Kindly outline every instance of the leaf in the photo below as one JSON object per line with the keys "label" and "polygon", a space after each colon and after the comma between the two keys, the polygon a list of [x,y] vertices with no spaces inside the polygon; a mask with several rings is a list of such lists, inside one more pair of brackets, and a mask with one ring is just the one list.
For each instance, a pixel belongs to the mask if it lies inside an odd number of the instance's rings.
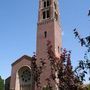
{"label": "leaf", "polygon": [[88,46],[90,46],[90,36],[88,36],[84,39],[86,39]]}
{"label": "leaf", "polygon": [[90,9],[88,12],[88,16],[90,16]]}
{"label": "leaf", "polygon": [[80,41],[81,42],[81,46],[82,46],[86,44],[84,38],[81,38]]}
{"label": "leaf", "polygon": [[79,35],[80,34],[76,31],[76,27],[73,31],[74,31],[75,37],[78,37]]}
{"label": "leaf", "polygon": [[86,71],[82,71],[86,74],[88,73]]}

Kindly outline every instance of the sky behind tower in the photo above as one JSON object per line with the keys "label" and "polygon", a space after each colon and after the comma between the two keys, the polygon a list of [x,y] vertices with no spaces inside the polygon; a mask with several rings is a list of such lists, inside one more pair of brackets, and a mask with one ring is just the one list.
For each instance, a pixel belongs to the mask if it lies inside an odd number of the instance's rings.
{"label": "sky behind tower", "polygon": [[[38,11],[38,0],[0,0],[0,74],[4,79],[8,77],[11,73],[11,65],[12,63],[23,55],[27,55],[32,56],[34,51],[36,51],[36,33],[37,29]],[[74,38],[73,31],[74,28],[77,28],[82,36],[89,35],[90,35],[90,17],[87,16],[88,12],[88,11],[90,8],[90,0],[59,0],[60,16],[61,25],[63,33],[62,38],[62,46],[68,50],[71,50],[72,52],[72,63],[74,67],[77,65],[78,61],[79,60],[83,58],[83,53],[84,55],[85,48],[81,48],[81,47],[77,40]]]}

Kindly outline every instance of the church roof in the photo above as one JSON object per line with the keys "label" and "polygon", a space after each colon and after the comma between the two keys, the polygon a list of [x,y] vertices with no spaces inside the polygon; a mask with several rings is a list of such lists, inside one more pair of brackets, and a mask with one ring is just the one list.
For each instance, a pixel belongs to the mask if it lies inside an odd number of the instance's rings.
{"label": "church roof", "polygon": [[19,62],[23,59],[31,60],[32,58],[31,57],[27,55],[24,55],[18,59],[14,62],[13,61],[12,66]]}

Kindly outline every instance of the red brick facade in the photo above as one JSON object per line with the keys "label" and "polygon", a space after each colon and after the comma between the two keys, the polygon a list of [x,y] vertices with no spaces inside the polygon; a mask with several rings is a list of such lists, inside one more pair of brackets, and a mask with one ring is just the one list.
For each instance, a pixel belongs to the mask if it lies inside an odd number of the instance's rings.
{"label": "red brick facade", "polygon": [[[61,56],[60,55],[61,45],[61,28],[59,20],[59,13],[58,4],[58,0],[39,0],[39,6],[38,15],[37,32],[37,41],[36,50],[37,62],[38,66],[40,63],[40,58],[45,59],[46,64],[46,68],[44,69],[42,74],[41,75],[40,81],[41,83],[42,88],[46,86],[47,82],[46,84],[46,79],[49,78],[50,74],[50,61],[48,60],[47,53],[47,41],[49,40],[51,43],[53,52],[54,52],[57,57]],[[34,90],[34,89],[32,89],[32,77],[30,80],[31,80],[30,84],[28,81],[27,78],[28,77],[28,80],[29,79],[28,75],[27,77],[26,77],[23,70],[22,69],[22,68],[31,72],[31,59],[30,57],[25,55],[26,56],[23,56],[19,59],[15,61],[12,65],[11,79],[10,82],[10,90],[30,90]],[[57,90],[54,84],[53,86],[53,90]],[[35,87],[35,90],[41,90],[43,89],[38,89]],[[19,72],[23,73],[23,75],[18,73],[21,73]],[[22,78],[25,76],[26,79]],[[53,85],[53,82],[52,83]],[[30,88],[29,86],[30,85]]]}

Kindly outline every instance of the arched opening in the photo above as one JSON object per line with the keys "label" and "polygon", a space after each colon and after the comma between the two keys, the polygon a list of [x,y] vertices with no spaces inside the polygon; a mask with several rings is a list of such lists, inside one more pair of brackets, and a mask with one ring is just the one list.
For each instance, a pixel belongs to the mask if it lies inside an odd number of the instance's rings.
{"label": "arched opening", "polygon": [[60,49],[58,45],[58,53],[60,53]]}
{"label": "arched opening", "polygon": [[42,14],[43,14],[43,19],[47,19],[50,18],[50,9],[45,9],[47,10],[44,10]]}
{"label": "arched opening", "polygon": [[50,6],[50,0],[43,0],[43,7],[46,8]]}
{"label": "arched opening", "polygon": [[25,66],[21,68],[20,69],[18,72],[19,82],[20,90],[31,90],[31,71],[29,67]]}
{"label": "arched opening", "polygon": [[47,35],[47,31],[44,32],[44,36],[46,39]]}

